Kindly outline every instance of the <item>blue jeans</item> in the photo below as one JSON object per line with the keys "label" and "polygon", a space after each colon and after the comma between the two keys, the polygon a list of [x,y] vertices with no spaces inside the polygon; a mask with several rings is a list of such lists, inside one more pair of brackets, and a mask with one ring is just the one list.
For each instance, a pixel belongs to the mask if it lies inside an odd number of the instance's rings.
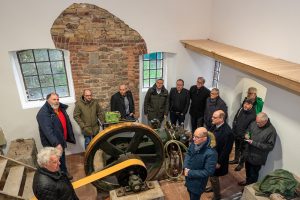
{"label": "blue jeans", "polygon": [[201,194],[198,195],[198,194],[193,193],[188,190],[189,196],[190,196],[190,200],[200,200]]}
{"label": "blue jeans", "polygon": [[84,136],[85,140],[85,145],[84,143],[85,146],[85,150],[93,138],[93,136]]}

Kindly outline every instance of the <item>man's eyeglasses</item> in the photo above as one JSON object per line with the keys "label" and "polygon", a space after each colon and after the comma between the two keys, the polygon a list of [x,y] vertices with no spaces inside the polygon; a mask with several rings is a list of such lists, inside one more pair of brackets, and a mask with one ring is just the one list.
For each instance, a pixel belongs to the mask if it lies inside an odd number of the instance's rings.
{"label": "man's eyeglasses", "polygon": [[206,137],[207,136],[193,136],[193,138],[198,139]]}

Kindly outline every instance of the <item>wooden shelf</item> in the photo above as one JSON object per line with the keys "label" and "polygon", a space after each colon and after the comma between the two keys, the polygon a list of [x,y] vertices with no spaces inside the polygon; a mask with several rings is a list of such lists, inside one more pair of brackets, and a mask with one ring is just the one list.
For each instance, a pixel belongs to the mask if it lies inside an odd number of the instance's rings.
{"label": "wooden shelf", "polygon": [[182,40],[181,43],[183,43],[186,48],[196,52],[213,58],[231,67],[254,76],[259,78],[272,84],[278,86],[296,94],[300,96],[300,64],[298,64],[264,55],[232,46],[220,43],[210,40],[206,40]]}

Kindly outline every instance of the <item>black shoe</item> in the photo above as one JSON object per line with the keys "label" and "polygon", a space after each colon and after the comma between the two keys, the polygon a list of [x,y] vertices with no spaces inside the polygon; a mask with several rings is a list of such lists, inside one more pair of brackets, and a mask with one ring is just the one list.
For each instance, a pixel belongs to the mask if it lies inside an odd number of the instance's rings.
{"label": "black shoe", "polygon": [[235,171],[240,171],[243,167],[243,165],[240,165],[240,164],[236,166],[234,170]]}
{"label": "black shoe", "polygon": [[228,164],[238,164],[238,160],[232,160],[228,162],[230,163]]}
{"label": "black shoe", "polygon": [[246,180],[244,180],[237,183],[239,184],[237,185],[242,186],[246,186],[247,184]]}
{"label": "black shoe", "polygon": [[205,193],[213,192],[213,191],[212,187],[206,187],[205,189]]}

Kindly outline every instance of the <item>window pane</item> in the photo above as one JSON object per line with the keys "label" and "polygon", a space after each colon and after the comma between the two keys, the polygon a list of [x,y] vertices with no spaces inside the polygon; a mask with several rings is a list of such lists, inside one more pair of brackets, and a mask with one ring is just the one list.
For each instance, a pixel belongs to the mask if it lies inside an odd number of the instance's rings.
{"label": "window pane", "polygon": [[33,89],[29,89],[27,90],[28,94],[28,100],[35,100],[42,99],[42,96],[40,88],[31,88]]}
{"label": "window pane", "polygon": [[157,70],[157,78],[162,78],[163,73],[162,69],[158,69],[160,70]]}
{"label": "window pane", "polygon": [[143,85],[144,88],[148,88],[149,86],[149,79],[145,79],[147,80],[144,80]]}
{"label": "window pane", "polygon": [[150,70],[150,78],[152,78],[156,79],[156,70]]}
{"label": "window pane", "polygon": [[45,49],[40,49],[38,50],[34,50],[35,61],[38,62],[45,61],[49,61],[48,54],[47,50]]}
{"label": "window pane", "polygon": [[67,85],[67,81],[66,76],[65,74],[55,74],[54,77],[54,82],[55,86],[58,86]]}
{"label": "window pane", "polygon": [[149,54],[144,54],[143,59],[145,60],[149,60]]}
{"label": "window pane", "polygon": [[163,67],[162,64],[162,60],[157,60],[157,68],[162,68]]}
{"label": "window pane", "polygon": [[49,50],[49,54],[51,62],[52,61],[63,60],[63,56],[62,51],[58,50]]}
{"label": "window pane", "polygon": [[60,87],[56,87],[56,93],[60,94],[59,95],[59,97],[65,97],[69,96],[69,91],[67,86],[58,86]]}
{"label": "window pane", "polygon": [[150,79],[150,87],[151,87],[155,84],[156,80],[157,79]]}
{"label": "window pane", "polygon": [[151,60],[156,60],[156,53],[153,53],[149,54],[150,61]]}
{"label": "window pane", "polygon": [[34,62],[34,59],[33,55],[32,50],[28,50],[24,51],[18,52],[19,58],[21,63],[28,62]]}
{"label": "window pane", "polygon": [[162,52],[158,52],[157,55],[157,59],[162,59]]}
{"label": "window pane", "polygon": [[148,70],[149,69],[149,65],[150,65],[149,61],[145,61],[144,64],[144,70]]}
{"label": "window pane", "polygon": [[149,79],[149,71],[147,70],[148,71],[144,71],[144,79]]}
{"label": "window pane", "polygon": [[46,97],[46,96],[52,92],[56,91],[55,90],[54,87],[45,87],[47,88],[42,88],[43,96],[45,99]]}
{"label": "window pane", "polygon": [[65,73],[64,64],[62,61],[57,61],[59,62],[51,62],[51,65],[53,74],[60,73]]}
{"label": "window pane", "polygon": [[150,63],[150,69],[156,69],[156,60],[151,60]]}
{"label": "window pane", "polygon": [[52,75],[43,75],[41,76],[40,77],[41,87],[48,87],[53,86],[53,80]]}
{"label": "window pane", "polygon": [[21,64],[22,70],[24,76],[28,76],[37,75],[36,68],[34,63],[28,63],[24,64]]}
{"label": "window pane", "polygon": [[45,74],[51,74],[51,72],[50,63],[48,62],[44,62],[40,63],[36,63],[38,70],[38,72],[40,75]]}
{"label": "window pane", "polygon": [[29,88],[36,88],[40,87],[39,81],[37,76],[31,76],[27,77],[24,77],[26,87]]}

